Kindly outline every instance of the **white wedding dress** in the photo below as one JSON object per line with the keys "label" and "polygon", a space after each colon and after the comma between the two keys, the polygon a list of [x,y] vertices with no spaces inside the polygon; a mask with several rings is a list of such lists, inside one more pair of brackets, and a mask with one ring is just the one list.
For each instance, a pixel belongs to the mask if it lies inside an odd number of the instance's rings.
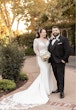
{"label": "white wedding dress", "polygon": [[41,40],[40,42],[40,39],[35,39],[33,44],[34,50],[36,54],[37,58],[37,60],[40,70],[40,74],[38,76],[28,89],[25,90],[14,94],[5,98],[1,101],[0,102],[0,110],[23,110],[27,109],[31,107],[37,106],[42,104],[46,104],[48,101],[49,100],[48,95],[50,95],[51,91],[52,93],[53,87],[53,83],[51,73],[51,68],[50,64],[46,61],[45,62],[43,61],[42,60],[39,55],[40,50],[45,49],[47,49],[49,43],[48,39],[44,44]]}

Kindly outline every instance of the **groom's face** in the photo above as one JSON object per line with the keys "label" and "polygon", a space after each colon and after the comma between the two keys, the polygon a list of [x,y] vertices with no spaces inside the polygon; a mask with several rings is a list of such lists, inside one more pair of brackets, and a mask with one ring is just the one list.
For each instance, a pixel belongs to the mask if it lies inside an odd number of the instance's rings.
{"label": "groom's face", "polygon": [[60,34],[60,30],[57,28],[52,28],[52,33],[55,37],[59,35]]}

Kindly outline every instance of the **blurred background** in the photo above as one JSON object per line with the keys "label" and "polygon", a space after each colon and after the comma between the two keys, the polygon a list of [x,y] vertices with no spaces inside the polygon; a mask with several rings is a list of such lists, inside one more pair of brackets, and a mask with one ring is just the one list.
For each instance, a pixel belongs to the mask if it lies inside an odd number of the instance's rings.
{"label": "blurred background", "polygon": [[[61,34],[66,37],[68,38],[70,44],[71,50],[70,56],[71,55],[75,56],[75,39],[76,41],[75,34],[75,4],[76,2],[73,0],[0,0],[0,43],[2,43],[8,44],[10,42],[14,41],[18,42],[20,48],[24,48],[25,50],[26,55],[31,55],[35,54],[33,52],[32,46],[33,40],[35,37],[38,30],[38,29],[43,27],[47,29],[48,35],[49,38],[51,34],[51,28],[53,25],[57,25],[59,26],[61,30]],[[5,44],[1,44],[3,45]]]}

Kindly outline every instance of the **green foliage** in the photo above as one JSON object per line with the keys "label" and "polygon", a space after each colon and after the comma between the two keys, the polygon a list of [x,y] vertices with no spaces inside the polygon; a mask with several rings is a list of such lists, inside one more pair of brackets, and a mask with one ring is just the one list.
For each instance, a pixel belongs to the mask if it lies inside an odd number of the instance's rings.
{"label": "green foliage", "polygon": [[[36,28],[37,30],[40,25],[42,20],[43,23],[44,22],[44,18],[42,18],[44,15],[44,11],[46,14],[45,10],[47,6],[47,5],[44,0],[33,0],[33,4],[29,6],[29,7],[28,11],[31,17],[30,22],[31,20],[31,24],[28,28],[28,29],[32,29],[32,31],[35,31]],[[35,19],[36,18],[38,19]]]}
{"label": "green foliage", "polygon": [[26,74],[22,73],[20,73],[20,77],[19,75],[20,78],[18,79],[23,81],[25,80],[28,80],[28,76]]}
{"label": "green foliage", "polygon": [[25,50],[25,55],[30,56],[31,55],[35,55],[34,50],[33,52],[33,48],[28,48],[26,49]]}
{"label": "green foliage", "polygon": [[32,48],[33,44],[33,41],[35,37],[35,34],[33,33],[29,33],[31,34],[25,34],[17,36],[14,40],[17,41],[20,46],[23,46],[27,47]]}
{"label": "green foliage", "polygon": [[[30,29],[34,29],[34,30],[47,25],[48,24],[61,23],[59,24],[64,23],[71,23],[75,22],[75,0],[48,0],[46,4],[44,1],[40,0],[34,0],[33,6],[32,4],[28,11],[30,14],[31,18],[30,21],[31,19],[31,24]],[[36,20],[34,19],[35,17],[36,19]],[[45,15],[44,13],[45,11]]]}
{"label": "green foliage", "polygon": [[5,45],[1,46],[0,51],[0,74],[2,74],[2,78],[4,79],[8,79],[16,81],[20,80],[19,79],[20,70],[23,65],[24,59],[24,51],[21,49],[19,47],[17,43],[12,43]]}
{"label": "green foliage", "polygon": [[[69,23],[71,22],[75,22],[75,0],[47,0],[47,3],[45,3],[45,0],[18,0],[14,1],[10,0],[0,0],[0,6],[1,14],[0,14],[1,16],[2,26],[4,23],[7,29],[0,29],[2,30],[1,33],[3,36],[4,37],[5,32],[8,28],[9,32],[10,37],[11,37],[13,33],[11,29],[15,19],[17,19],[18,23],[22,20],[25,21],[26,26],[27,24],[27,29],[32,29],[30,30],[35,31],[35,29],[37,29],[42,26],[45,26],[48,22],[48,24],[50,23],[51,24],[61,22],[59,23],[65,22]],[[13,15],[11,19],[11,17],[10,14],[10,10]],[[8,9],[7,6],[7,2],[10,6]],[[31,22],[29,27],[28,23]],[[44,13],[45,11],[45,15]],[[18,24],[17,26],[19,26]]]}
{"label": "green foliage", "polygon": [[[7,28],[8,32],[9,38],[11,41],[11,37],[16,36],[13,34],[12,27],[15,20],[16,18],[19,24],[20,19],[21,20],[27,21],[27,23],[25,22],[27,26],[28,21],[29,23],[28,14],[26,2],[27,4],[28,2],[28,0],[22,0],[24,1],[20,0],[14,0],[16,1],[12,0],[0,0],[0,20],[3,20],[3,24],[1,25],[3,25]],[[11,18],[11,12],[13,16]],[[31,2],[32,1],[29,2],[30,4]],[[10,6],[7,5],[8,3],[9,5]],[[19,26],[18,24],[17,26]]]}
{"label": "green foliage", "polygon": [[17,41],[20,47],[24,48],[25,52],[25,55],[34,55],[33,46],[33,41],[35,37],[35,34],[33,33],[29,33],[31,34],[25,34],[18,36],[13,40],[16,41]]}
{"label": "green foliage", "polygon": [[41,23],[43,23],[47,21],[48,19],[47,15],[45,14],[44,13],[41,17]]}
{"label": "green foliage", "polygon": [[3,80],[0,80],[0,90],[8,91],[9,90],[14,90],[16,87],[16,83],[13,81],[5,79],[1,79]]}

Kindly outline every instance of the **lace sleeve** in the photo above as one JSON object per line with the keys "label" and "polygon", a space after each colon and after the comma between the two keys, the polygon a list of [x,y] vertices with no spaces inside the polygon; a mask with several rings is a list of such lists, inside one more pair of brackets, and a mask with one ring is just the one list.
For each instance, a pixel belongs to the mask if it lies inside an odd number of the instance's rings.
{"label": "lace sleeve", "polygon": [[33,45],[33,49],[35,53],[35,54],[39,56],[39,52],[37,39],[34,39]]}

